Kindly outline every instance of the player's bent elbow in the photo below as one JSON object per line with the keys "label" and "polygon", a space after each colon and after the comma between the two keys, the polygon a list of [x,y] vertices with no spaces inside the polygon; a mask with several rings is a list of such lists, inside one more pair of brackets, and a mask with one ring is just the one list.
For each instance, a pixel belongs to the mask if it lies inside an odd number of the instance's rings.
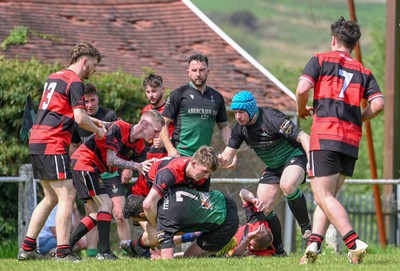
{"label": "player's bent elbow", "polygon": [[372,99],[370,106],[371,106],[371,110],[375,113],[377,114],[381,112],[384,108],[384,102],[383,98],[378,98],[373,100]]}
{"label": "player's bent elbow", "polygon": [[152,205],[150,201],[146,201],[146,199],[143,203],[143,210],[145,211],[149,211],[150,210]]}

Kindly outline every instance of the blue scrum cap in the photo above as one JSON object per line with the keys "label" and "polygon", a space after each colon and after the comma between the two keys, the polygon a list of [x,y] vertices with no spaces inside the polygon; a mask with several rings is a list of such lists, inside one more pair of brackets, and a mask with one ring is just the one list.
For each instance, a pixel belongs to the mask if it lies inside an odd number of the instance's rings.
{"label": "blue scrum cap", "polygon": [[254,97],[249,91],[241,91],[234,96],[232,100],[231,107],[232,110],[243,110],[247,112],[249,116],[250,120],[252,120],[252,119],[257,112],[258,110],[255,98]]}

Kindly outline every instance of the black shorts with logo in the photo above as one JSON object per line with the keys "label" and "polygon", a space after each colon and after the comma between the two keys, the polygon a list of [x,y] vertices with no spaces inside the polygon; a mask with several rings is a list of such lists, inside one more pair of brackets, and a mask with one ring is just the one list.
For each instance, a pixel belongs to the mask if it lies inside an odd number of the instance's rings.
{"label": "black shorts with logo", "polygon": [[[296,165],[302,168],[306,173],[307,161],[307,156],[305,155],[299,155],[301,156],[296,156],[291,158],[286,164],[276,169],[274,169],[266,168],[263,173],[259,181],[259,183],[266,184],[279,184],[281,176],[285,168],[289,166]],[[304,178],[303,183],[307,180]]]}
{"label": "black shorts with logo", "polygon": [[110,197],[111,198],[119,196],[125,196],[125,188],[121,182],[121,176],[117,175],[119,176],[115,176],[108,178],[104,178],[102,179],[106,189],[107,193]]}
{"label": "black shorts with logo", "polygon": [[74,170],[72,174],[74,183],[76,188],[77,198],[84,201],[88,200],[95,196],[103,194],[107,194],[106,187],[100,175],[96,172],[80,171]]}

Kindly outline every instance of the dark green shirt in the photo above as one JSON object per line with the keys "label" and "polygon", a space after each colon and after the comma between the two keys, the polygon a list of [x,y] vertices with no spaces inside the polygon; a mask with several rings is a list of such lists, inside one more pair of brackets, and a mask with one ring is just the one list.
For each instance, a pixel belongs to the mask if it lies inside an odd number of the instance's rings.
{"label": "dark green shirt", "polygon": [[179,232],[188,232],[201,231],[208,232],[215,229],[224,223],[227,215],[227,210],[225,196],[220,191],[214,190],[210,192],[203,192],[195,190],[182,186],[171,186],[166,192],[162,200],[160,200],[158,205],[157,222],[158,237],[162,248],[173,247],[173,236]]}
{"label": "dark green shirt", "polygon": [[203,94],[189,83],[171,92],[162,115],[174,121],[175,127],[171,141],[175,147],[182,156],[192,156],[198,148],[205,144],[210,146],[215,123],[222,123],[228,120],[223,96],[219,92],[212,88],[207,86]]}

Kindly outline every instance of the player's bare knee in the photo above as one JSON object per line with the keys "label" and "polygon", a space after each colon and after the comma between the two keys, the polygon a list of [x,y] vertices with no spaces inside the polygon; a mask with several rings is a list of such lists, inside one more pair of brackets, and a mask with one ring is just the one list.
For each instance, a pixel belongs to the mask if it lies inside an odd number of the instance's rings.
{"label": "player's bare knee", "polygon": [[125,223],[126,220],[123,215],[122,212],[116,212],[115,214],[114,212],[114,217],[115,221],[117,224],[121,224]]}
{"label": "player's bare knee", "polygon": [[45,195],[45,196],[42,200],[46,205],[50,207],[54,207],[58,202],[58,200],[57,196],[47,195]]}
{"label": "player's bare knee", "polygon": [[147,240],[147,243],[148,241],[150,247],[158,247],[159,245],[157,238],[157,237],[155,234],[154,236],[145,231],[146,232],[143,232],[142,236],[142,240],[146,242],[145,240]]}
{"label": "player's bare knee", "polygon": [[295,192],[297,188],[294,184],[290,183],[281,183],[280,186],[281,189],[283,194],[285,195],[283,196],[288,196]]}

